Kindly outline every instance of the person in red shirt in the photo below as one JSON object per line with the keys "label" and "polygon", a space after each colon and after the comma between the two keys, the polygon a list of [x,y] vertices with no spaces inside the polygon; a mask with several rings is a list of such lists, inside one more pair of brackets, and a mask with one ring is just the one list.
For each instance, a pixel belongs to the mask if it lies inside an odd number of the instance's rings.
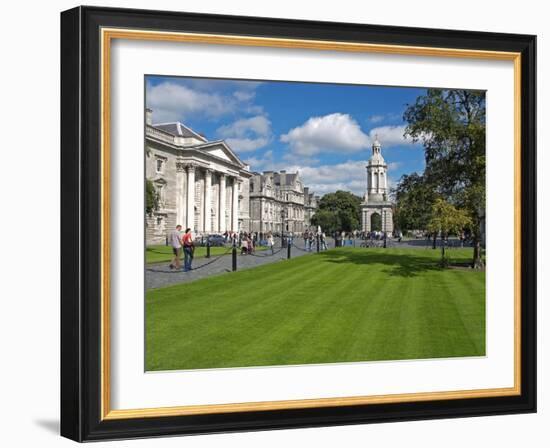
{"label": "person in red shirt", "polygon": [[194,253],[194,242],[192,236],[191,229],[187,228],[182,238],[182,242],[184,253],[184,272],[192,270],[192,261]]}

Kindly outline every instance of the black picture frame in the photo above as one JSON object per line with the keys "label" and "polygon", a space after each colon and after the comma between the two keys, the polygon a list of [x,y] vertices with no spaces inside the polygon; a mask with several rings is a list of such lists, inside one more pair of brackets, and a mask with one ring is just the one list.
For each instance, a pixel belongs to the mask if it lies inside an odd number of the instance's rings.
{"label": "black picture frame", "polygon": [[[61,435],[79,441],[291,428],[536,412],[536,74],[536,36],[525,35],[294,20],[91,7],[78,7],[61,13],[61,336]],[[520,311],[521,333],[521,395],[511,396],[310,408],[107,420],[101,418],[101,242],[101,155],[100,150],[101,115],[100,31],[101,27],[313,40],[496,51],[521,53],[521,304]]]}

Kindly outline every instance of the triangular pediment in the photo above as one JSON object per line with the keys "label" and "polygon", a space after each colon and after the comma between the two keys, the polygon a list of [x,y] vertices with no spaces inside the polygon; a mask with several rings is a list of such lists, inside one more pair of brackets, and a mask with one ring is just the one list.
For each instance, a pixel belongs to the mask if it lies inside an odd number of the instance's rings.
{"label": "triangular pediment", "polygon": [[199,149],[203,152],[236,165],[240,167],[244,167],[245,165],[235,153],[231,149],[224,141],[217,141],[204,144],[196,147],[196,149]]}

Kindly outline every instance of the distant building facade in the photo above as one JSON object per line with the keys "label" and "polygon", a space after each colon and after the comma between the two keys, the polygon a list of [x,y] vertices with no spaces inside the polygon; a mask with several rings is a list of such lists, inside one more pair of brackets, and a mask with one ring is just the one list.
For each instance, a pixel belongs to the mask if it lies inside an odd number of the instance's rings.
{"label": "distant building facade", "polygon": [[367,188],[361,208],[362,231],[367,232],[374,230],[381,230],[389,233],[393,232],[393,210],[391,201],[389,199],[389,192],[387,180],[387,166],[381,152],[381,144],[376,138],[372,146],[372,154],[367,165]]}
{"label": "distant building facade", "polygon": [[318,197],[314,196],[303,184],[298,172],[292,174],[282,170],[280,172],[266,171],[262,173],[254,173],[250,180],[249,190],[250,204],[250,231],[262,233],[272,232],[277,233],[285,232],[300,233],[310,228],[311,218],[317,207]]}
{"label": "distant building facade", "polygon": [[312,218],[319,206],[320,197],[312,192],[311,193],[309,187],[304,187],[304,225],[307,229],[312,226]]}
{"label": "distant building facade", "polygon": [[228,231],[249,231],[249,181],[252,176],[248,166],[236,155],[226,142],[221,140],[211,141],[179,122],[152,124],[152,110],[146,110],[145,140],[146,179],[153,183],[159,199],[159,208],[146,217],[146,244],[164,244],[169,233],[179,223],[185,228],[190,227],[196,234],[222,233]]}

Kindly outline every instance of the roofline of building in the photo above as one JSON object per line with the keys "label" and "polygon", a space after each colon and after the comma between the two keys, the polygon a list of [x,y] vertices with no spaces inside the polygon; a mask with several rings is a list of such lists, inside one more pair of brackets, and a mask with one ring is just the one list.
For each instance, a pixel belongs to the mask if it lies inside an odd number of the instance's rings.
{"label": "roofline of building", "polygon": [[182,126],[197,137],[199,139],[204,141],[205,142],[209,142],[206,138],[184,124],[179,121],[173,121],[171,122],[159,123],[155,123],[151,125],[151,126],[155,127],[168,125],[172,124],[176,124],[177,125]]}

